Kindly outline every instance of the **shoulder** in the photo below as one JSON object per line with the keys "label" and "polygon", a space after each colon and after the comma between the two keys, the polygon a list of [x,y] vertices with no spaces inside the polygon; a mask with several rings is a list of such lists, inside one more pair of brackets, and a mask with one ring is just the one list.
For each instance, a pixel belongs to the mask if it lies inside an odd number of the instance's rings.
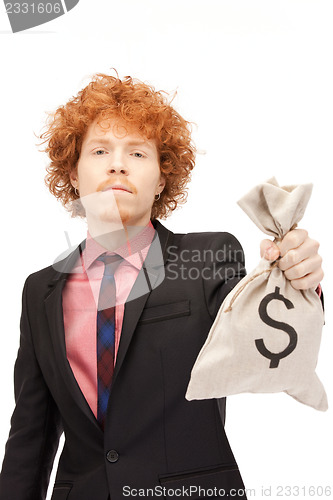
{"label": "shoulder", "polygon": [[44,290],[54,285],[59,279],[67,277],[79,258],[80,254],[80,248],[83,242],[82,242],[77,246],[72,248],[64,253],[50,265],[33,272],[27,276],[24,287],[29,286],[29,290]]}
{"label": "shoulder", "polygon": [[211,249],[231,250],[232,249],[243,249],[238,239],[232,234],[228,232],[192,232],[190,233],[175,233],[174,236],[173,243],[178,246],[186,248]]}
{"label": "shoulder", "polygon": [[[199,232],[177,233],[167,229],[160,221],[155,220],[153,224],[162,242],[166,242],[166,245],[171,252],[192,251],[205,251],[205,250],[231,252],[236,251],[238,254],[244,252],[238,239],[232,234],[228,232]],[[243,260],[245,259],[239,256],[236,260]]]}
{"label": "shoulder", "polygon": [[185,262],[200,262],[206,265],[215,265],[212,263],[217,263],[220,267],[228,263],[239,263],[242,267],[245,266],[245,259],[243,249],[240,243],[236,237],[230,233],[226,232],[192,232],[190,233],[174,233],[172,240],[168,248],[169,259],[174,262],[180,259]]}

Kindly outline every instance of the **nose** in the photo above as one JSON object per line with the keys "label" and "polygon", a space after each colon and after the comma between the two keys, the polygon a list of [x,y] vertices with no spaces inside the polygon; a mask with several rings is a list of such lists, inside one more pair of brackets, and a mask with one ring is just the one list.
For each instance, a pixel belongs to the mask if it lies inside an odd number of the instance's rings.
{"label": "nose", "polygon": [[109,165],[108,168],[108,172],[111,174],[119,174],[128,175],[129,171],[121,151],[115,151],[113,155],[111,156],[111,160]]}
{"label": "nose", "polygon": [[128,169],[122,166],[122,167],[119,166],[117,167],[112,166],[114,167],[108,169],[111,174],[121,174],[128,175]]}

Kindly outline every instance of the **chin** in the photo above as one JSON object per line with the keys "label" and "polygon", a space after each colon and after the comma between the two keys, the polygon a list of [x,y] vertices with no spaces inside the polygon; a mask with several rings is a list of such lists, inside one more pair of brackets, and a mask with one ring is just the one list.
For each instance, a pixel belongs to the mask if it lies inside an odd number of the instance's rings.
{"label": "chin", "polygon": [[100,221],[105,222],[116,223],[120,223],[121,221],[121,217],[120,217],[118,212],[113,210],[114,211],[109,210],[105,210],[98,213],[97,217]]}
{"label": "chin", "polygon": [[114,208],[108,208],[110,209],[101,210],[98,215],[98,217],[101,221],[106,222],[114,223],[118,223],[122,222],[122,224],[126,224],[130,221],[131,217],[131,216],[130,212],[122,210],[119,210],[119,211]]}

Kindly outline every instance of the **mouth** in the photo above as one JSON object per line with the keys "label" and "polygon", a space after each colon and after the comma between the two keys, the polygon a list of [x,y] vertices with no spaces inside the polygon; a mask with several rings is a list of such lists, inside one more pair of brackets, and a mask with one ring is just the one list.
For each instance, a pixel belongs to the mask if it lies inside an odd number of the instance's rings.
{"label": "mouth", "polygon": [[119,184],[114,185],[108,186],[102,190],[104,191],[103,192],[111,190],[115,192],[127,192],[132,194],[132,192],[127,186]]}

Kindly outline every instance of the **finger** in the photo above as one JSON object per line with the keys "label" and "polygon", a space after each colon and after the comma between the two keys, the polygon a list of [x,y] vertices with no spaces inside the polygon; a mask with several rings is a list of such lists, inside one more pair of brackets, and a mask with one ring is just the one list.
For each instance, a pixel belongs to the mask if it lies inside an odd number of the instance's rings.
{"label": "finger", "polygon": [[313,256],[318,255],[319,244],[317,241],[307,238],[304,243],[297,248],[289,250],[284,256],[280,259],[279,264],[280,269],[284,271]]}
{"label": "finger", "polygon": [[293,287],[297,290],[317,289],[318,286],[322,280],[324,276],[323,270],[319,269],[318,271],[302,278],[295,280],[293,280],[290,282]]}
{"label": "finger", "polygon": [[321,269],[322,260],[320,256],[317,254],[309,258],[284,271],[285,277],[289,280],[297,280],[316,272]]}
{"label": "finger", "polygon": [[280,251],[278,246],[273,242],[270,240],[266,239],[262,241],[260,245],[260,255],[270,261],[272,261],[277,260],[280,254]]}
{"label": "finger", "polygon": [[283,258],[285,254],[292,249],[298,248],[300,245],[304,243],[308,236],[308,234],[306,230],[302,229],[296,229],[287,233],[279,244],[280,252]]}
{"label": "finger", "polygon": [[271,247],[272,243],[272,241],[267,239],[265,239],[261,241],[260,246],[260,256],[263,257],[266,251]]}

